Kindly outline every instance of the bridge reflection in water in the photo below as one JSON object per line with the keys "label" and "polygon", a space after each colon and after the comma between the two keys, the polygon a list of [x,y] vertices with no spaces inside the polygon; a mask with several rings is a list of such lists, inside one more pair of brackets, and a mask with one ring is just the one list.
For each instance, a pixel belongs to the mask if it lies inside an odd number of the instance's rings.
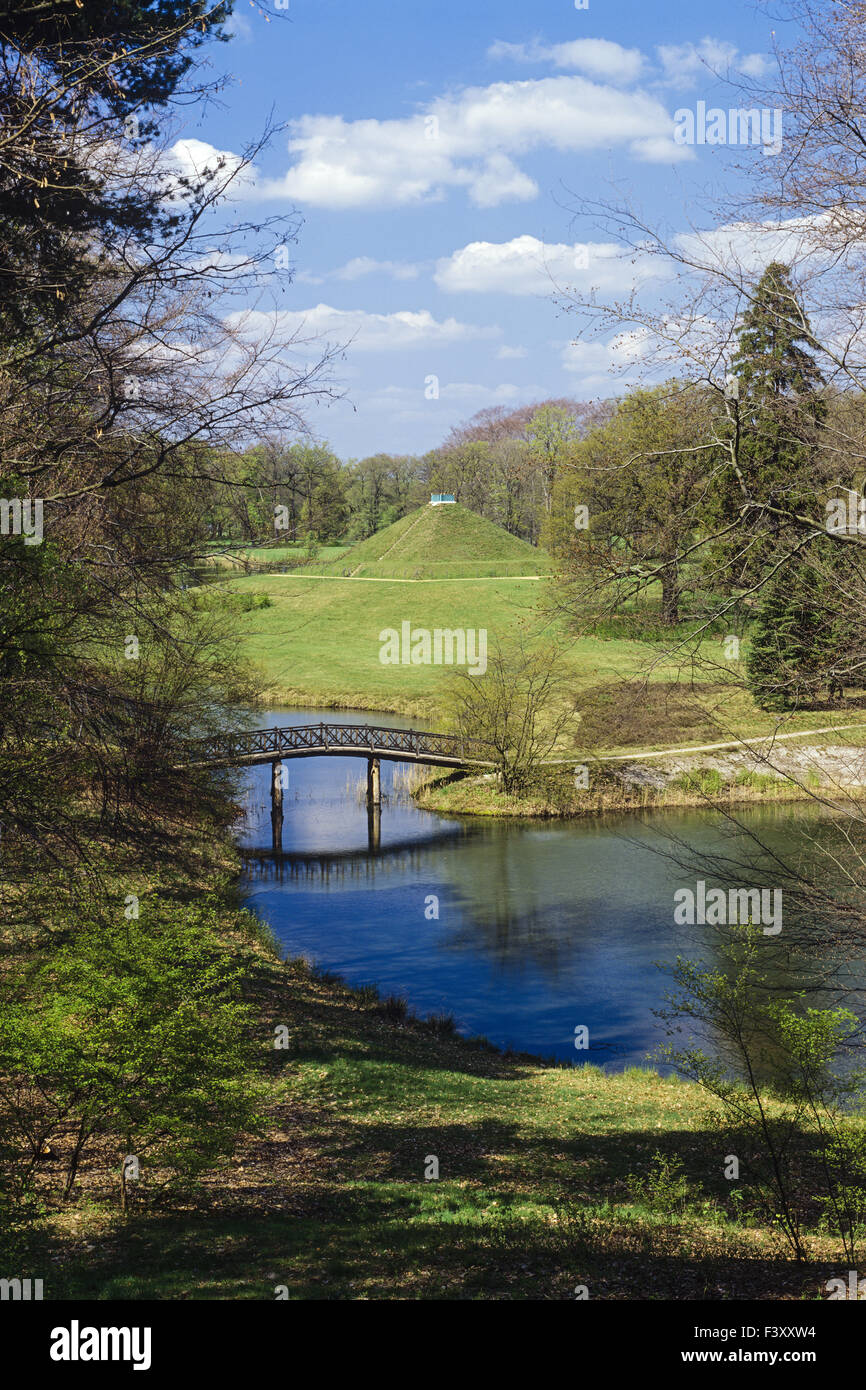
{"label": "bridge reflection in water", "polygon": [[271,794],[272,853],[278,854],[282,851],[284,760],[320,756],[365,757],[368,763],[366,796],[369,852],[378,852],[381,844],[381,791],[380,760],[459,768],[466,766],[492,766],[491,746],[483,740],[465,738],[460,735],[380,726],[324,723],[254,730],[211,736],[205,739],[189,741],[183,767],[216,769],[272,763]]}
{"label": "bridge reflection in water", "polygon": [[470,833],[462,823],[426,836],[420,842],[414,838],[392,841],[383,847],[377,845],[371,854],[371,847],[328,852],[318,851],[307,852],[241,847],[240,852],[246,874],[251,878],[260,878],[267,881],[302,881],[342,884],[346,882],[375,880],[378,876],[404,872],[407,867],[419,872],[428,860],[431,850],[453,844]]}

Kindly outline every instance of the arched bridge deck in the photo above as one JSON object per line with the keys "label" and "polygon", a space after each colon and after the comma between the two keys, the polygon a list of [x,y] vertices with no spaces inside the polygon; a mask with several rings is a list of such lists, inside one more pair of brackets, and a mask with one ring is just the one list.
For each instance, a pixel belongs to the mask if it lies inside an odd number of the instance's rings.
{"label": "arched bridge deck", "polygon": [[279,762],[286,759],[319,756],[350,756],[451,767],[493,765],[490,745],[481,740],[463,738],[459,735],[365,725],[320,723],[309,725],[262,729],[215,736],[188,743],[187,766],[221,768]]}
{"label": "arched bridge deck", "polygon": [[378,850],[381,806],[380,760],[414,763],[456,768],[467,766],[492,766],[491,746],[483,741],[452,734],[377,726],[320,722],[316,724],[262,729],[217,735],[187,743],[183,767],[215,769],[271,763],[273,771],[271,781],[271,812],[274,852],[281,852],[283,816],[283,762],[288,759],[324,756],[357,756],[367,759],[367,796],[369,844],[371,850]]}

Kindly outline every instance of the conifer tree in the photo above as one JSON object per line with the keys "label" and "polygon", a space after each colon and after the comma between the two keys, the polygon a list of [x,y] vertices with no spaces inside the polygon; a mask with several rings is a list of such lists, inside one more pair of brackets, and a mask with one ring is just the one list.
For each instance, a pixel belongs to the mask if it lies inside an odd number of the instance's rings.
{"label": "conifer tree", "polygon": [[783,500],[790,496],[810,460],[816,439],[816,429],[826,416],[826,405],[820,394],[824,379],[811,351],[814,342],[809,322],[792,283],[788,267],[778,262],[769,264],[757,286],[753,302],[743,315],[737,353],[731,368],[739,386],[738,401],[741,436],[740,463],[747,482],[764,499]]}
{"label": "conifer tree", "polygon": [[812,705],[826,694],[831,698],[843,692],[845,685],[861,685],[866,664],[866,647],[855,607],[845,600],[847,586],[841,565],[846,558],[825,538],[814,538],[801,557],[778,569],[765,587],[752,634],[746,666],[750,689],[759,706],[768,710],[785,710]]}
{"label": "conifer tree", "polygon": [[[731,441],[736,440],[736,465],[719,472],[707,518],[713,528],[741,519],[734,537],[712,547],[707,568],[726,590],[756,583],[785,540],[785,518],[762,507],[812,511],[813,507],[820,430],[828,409],[823,395],[824,379],[815,357],[810,324],[786,265],[774,261],[764,271],[741,321],[736,354],[732,362]],[[747,512],[741,510],[749,503],[758,504]]]}

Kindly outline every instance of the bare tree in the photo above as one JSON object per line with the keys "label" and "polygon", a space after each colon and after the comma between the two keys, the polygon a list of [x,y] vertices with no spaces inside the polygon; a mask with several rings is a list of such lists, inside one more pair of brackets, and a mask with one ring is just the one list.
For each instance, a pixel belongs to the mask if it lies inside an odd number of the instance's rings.
{"label": "bare tree", "polygon": [[575,717],[565,700],[566,678],[561,659],[553,647],[530,644],[522,635],[507,645],[498,644],[488,660],[486,673],[474,676],[464,672],[456,673],[445,700],[447,718],[456,730],[466,738],[481,739],[489,743],[506,795],[522,792],[539,772],[539,764],[557,748],[559,740]]}
{"label": "bare tree", "polygon": [[[866,605],[866,534],[861,481],[866,473],[861,403],[866,371],[866,241],[863,237],[866,56],[866,6],[859,0],[795,0],[784,9],[798,36],[775,52],[775,72],[769,80],[733,82],[746,107],[780,109],[784,133],[782,152],[771,158],[760,146],[730,155],[737,190],[685,208],[680,226],[652,221],[625,199],[574,198],[574,210],[620,243],[623,257],[657,272],[637,278],[634,292],[615,303],[566,289],[559,300],[580,319],[580,335],[631,343],[644,380],[674,377],[705,402],[704,423],[687,443],[643,444],[628,461],[639,475],[660,464],[674,472],[700,461],[708,503],[681,532],[672,554],[623,555],[619,574],[581,569],[582,605],[607,614],[654,590],[670,567],[689,577],[685,619],[669,640],[646,647],[645,682],[663,666],[688,683],[724,670],[726,682],[745,684],[745,667],[719,650],[727,635],[747,632],[770,595],[800,591],[804,565],[813,573],[814,630],[824,635],[857,625]],[[812,807],[798,821],[798,848],[785,865],[745,823],[731,816],[731,854],[719,871],[748,878],[760,868],[776,883],[784,881],[802,908],[800,939],[813,958],[819,943],[826,956],[822,982],[862,945],[866,925],[866,849],[862,795],[834,758],[813,747],[794,764],[786,754],[791,715],[771,716],[776,735],[752,752],[757,766],[795,781]],[[781,385],[771,414],[778,459],[796,459],[790,475],[754,467],[756,438],[763,440],[754,392],[741,365],[744,325],[759,311],[767,315],[768,336],[808,350],[820,377],[812,396],[798,384]],[[862,702],[862,642],[840,643],[812,689],[850,685],[852,710]],[[736,744],[739,724],[721,705],[716,708],[718,738]],[[767,296],[767,271],[775,265],[789,268],[789,277],[774,276],[778,293]],[[561,590],[561,611],[574,612],[574,583]],[[727,152],[715,149],[716,188]],[[696,860],[689,845],[678,849],[683,862]],[[792,686],[803,687],[803,673],[792,672]],[[822,412],[806,416],[817,396]]]}

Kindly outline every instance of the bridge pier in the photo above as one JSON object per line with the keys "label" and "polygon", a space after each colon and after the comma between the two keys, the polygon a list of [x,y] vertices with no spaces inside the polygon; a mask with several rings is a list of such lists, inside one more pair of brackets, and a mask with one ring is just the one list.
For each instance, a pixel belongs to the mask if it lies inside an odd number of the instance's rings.
{"label": "bridge pier", "polygon": [[368,834],[368,851],[372,853],[380,850],[381,834],[381,805],[368,803],[367,810]]}
{"label": "bridge pier", "polygon": [[366,801],[368,808],[381,806],[381,789],[380,760],[376,758],[368,758]]}
{"label": "bridge pier", "polygon": [[283,813],[283,804],[282,763],[279,759],[272,762],[271,797],[272,847],[275,852],[281,852],[282,848]]}

